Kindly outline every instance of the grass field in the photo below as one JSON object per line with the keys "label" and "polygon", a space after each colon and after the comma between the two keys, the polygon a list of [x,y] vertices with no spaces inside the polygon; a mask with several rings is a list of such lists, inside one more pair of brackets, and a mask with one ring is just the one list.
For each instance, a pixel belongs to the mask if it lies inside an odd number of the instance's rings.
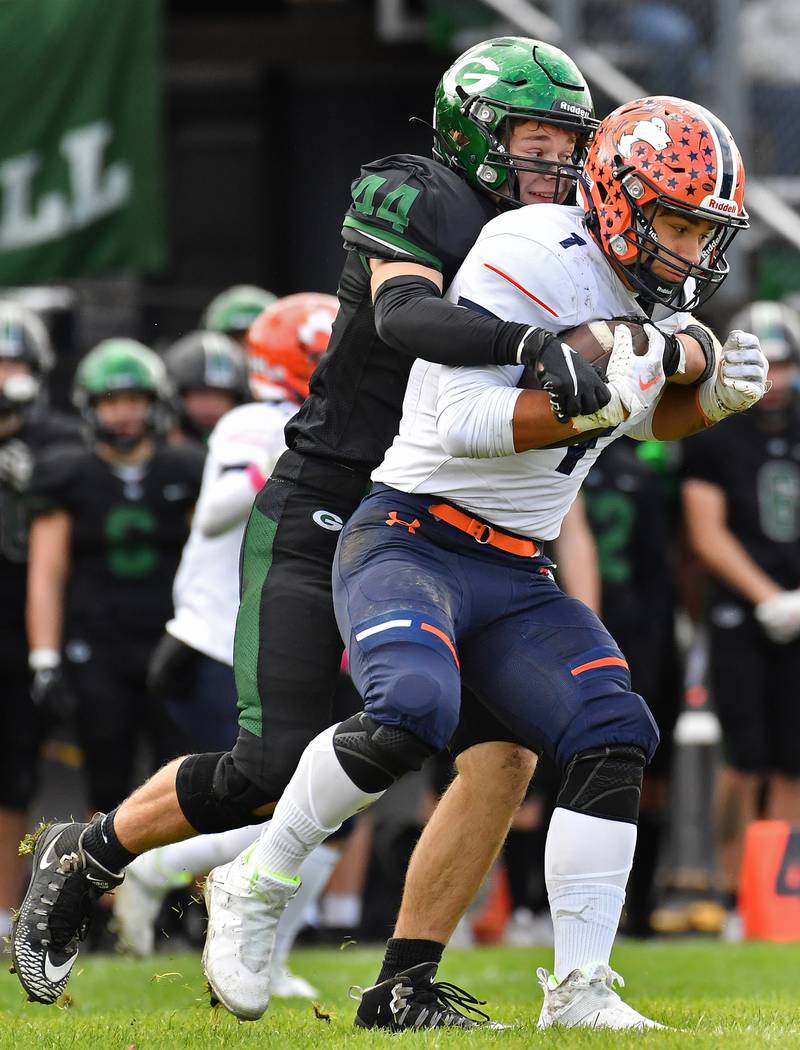
{"label": "grass field", "polygon": [[241,1024],[220,1009],[209,1010],[198,958],[193,955],[160,955],[151,963],[96,956],[77,963],[70,986],[70,1006],[59,1008],[27,1004],[15,977],[0,976],[0,1050],[72,1050],[205,1050],[209,1047],[316,1050],[326,1047],[396,1047],[400,1037],[403,1050],[424,1046],[444,1050],[464,1046],[494,1046],[520,1050],[532,1047],[577,1048],[680,1047],[755,1050],[761,1046],[800,1050],[800,946],[732,945],[694,942],[620,945],[612,961],[627,979],[626,997],[635,1007],[681,1030],[640,1034],[593,1031],[550,1031],[539,1035],[534,1028],[541,1000],[534,974],[536,966],[550,964],[548,950],[490,948],[451,952],[440,975],[489,1000],[492,1016],[515,1024],[513,1031],[405,1033],[401,1037],[352,1029],[353,1004],[347,997],[352,983],[369,984],[374,979],[379,953],[356,948],[297,951],[292,968],[315,982],[320,989],[320,1018],[311,1004],[278,1000],[261,1022]]}

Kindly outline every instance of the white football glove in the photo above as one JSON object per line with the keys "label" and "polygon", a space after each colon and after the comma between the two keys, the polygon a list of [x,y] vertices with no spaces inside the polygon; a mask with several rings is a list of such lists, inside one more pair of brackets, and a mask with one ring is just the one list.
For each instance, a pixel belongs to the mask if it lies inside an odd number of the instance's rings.
{"label": "white football glove", "polygon": [[755,608],[755,615],[770,640],[779,644],[785,644],[800,636],[800,589],[782,592],[758,604]]}
{"label": "white football glove", "polygon": [[730,333],[724,343],[716,372],[698,388],[698,397],[701,410],[710,423],[715,423],[730,415],[747,410],[759,401],[768,389],[768,376],[769,364],[761,349],[759,341],[755,335],[736,330]]}
{"label": "white football glove", "polygon": [[646,324],[644,328],[648,338],[648,351],[639,357],[634,352],[630,328],[626,324],[615,327],[613,347],[606,371],[606,381],[611,393],[611,400],[605,407],[589,416],[581,416],[572,420],[572,427],[580,432],[592,429],[618,425],[628,416],[647,410],[657,401],[664,387],[665,379],[663,360],[666,341],[662,333],[653,324]]}

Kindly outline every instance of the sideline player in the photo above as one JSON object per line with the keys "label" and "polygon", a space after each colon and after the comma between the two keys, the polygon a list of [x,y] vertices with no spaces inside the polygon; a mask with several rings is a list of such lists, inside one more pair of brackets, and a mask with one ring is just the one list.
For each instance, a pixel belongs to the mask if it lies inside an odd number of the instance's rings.
{"label": "sideline player", "polygon": [[46,327],[38,315],[15,302],[5,300],[0,302],[0,663],[5,699],[3,711],[4,756],[0,773],[0,938],[10,931],[12,910],[18,906],[23,884],[23,861],[18,854],[18,845],[27,825],[27,810],[36,790],[38,758],[44,720],[30,693],[29,657],[24,623],[28,545],[28,516],[25,502],[37,458],[48,447],[82,443],[79,422],[55,412],[38,410],[55,357]]}
{"label": "sideline player", "polygon": [[746,827],[762,813],[765,819],[800,820],[800,713],[795,699],[800,663],[800,419],[797,385],[800,374],[800,316],[785,304],[758,301],[744,308],[731,322],[757,334],[770,364],[771,389],[753,412],[684,444],[683,499],[689,540],[710,574],[707,599],[710,686],[723,731],[723,764],[716,787],[717,848],[723,899],[731,924],[725,935],[736,936],[735,906]]}
{"label": "sideline player", "polygon": [[[149,689],[160,696],[194,748],[216,751],[233,746],[237,731],[237,700],[233,669],[234,627],[239,603],[238,562],[245,525],[252,503],[285,448],[284,426],[307,395],[309,379],[327,345],[338,305],[334,296],[302,292],[273,302],[252,324],[247,339],[248,390],[255,399],[225,414],[210,435],[202,482],[191,529],[173,585],[175,612],[150,661]],[[123,948],[139,956],[151,955],[155,947],[155,921],[168,892],[234,857],[258,837],[260,826],[250,826],[214,835],[205,835],[144,853],[129,866],[125,880],[112,898],[117,930]],[[285,970],[286,960],[307,908],[323,889],[339,854],[325,845],[313,853],[303,870],[303,888],[284,915],[272,976],[274,995],[313,998],[319,994],[307,981]],[[219,340],[231,341],[218,333],[197,333],[188,348],[205,350],[205,374],[215,378],[207,351]],[[345,714],[350,714],[360,706],[357,696]]]}
{"label": "sideline player", "polygon": [[50,450],[40,461],[32,482],[27,621],[32,666],[36,672],[34,691],[53,695],[66,688],[75,699],[78,740],[85,754],[89,804],[104,810],[131,789],[137,730],[145,731],[157,763],[166,760],[181,746],[181,737],[160,704],[147,700],[145,684],[148,659],[172,611],[171,585],[189,529],[190,516],[199,492],[204,454],[192,447],[168,448],[161,441],[168,413],[166,373],[157,355],[133,339],[110,339],[99,344],[79,363],[72,396],[91,432],[90,446]]}
{"label": "sideline player", "polygon": [[[440,297],[486,221],[499,210],[519,204],[566,200],[595,124],[589,92],[576,66],[556,47],[510,36],[476,45],[448,69],[436,93],[434,159],[400,154],[367,165],[356,182],[343,233],[349,251],[339,285],[340,310],[327,354],[312,380],[309,400],[287,429],[288,448],[259,497],[245,536],[243,590],[235,648],[235,666],[241,709],[239,740],[231,753],[194,756],[168,765],[98,826],[72,825],[45,833],[37,849],[43,853],[56,838],[63,855],[78,855],[77,869],[63,872],[69,894],[32,885],[13,936],[28,965],[18,975],[31,998],[53,1003],[69,980],[66,962],[54,981],[44,975],[50,947],[74,963],[87,892],[118,883],[120,870],[139,852],[200,833],[241,827],[270,813],[307,742],[331,720],[331,703],[338,678],[341,644],[332,609],[330,567],[340,527],[357,506],[398,425],[407,376],[416,355],[451,364],[521,361],[537,368],[562,416],[601,408],[610,396],[606,386],[580,358],[566,359],[560,341],[545,331],[464,310]],[[534,761],[528,751],[511,743],[483,743],[459,769],[491,805],[477,840],[486,850],[474,866],[460,871],[461,895],[469,899],[504,837],[496,815],[503,810],[509,821],[527,785]],[[455,806],[449,821],[476,821]]]}
{"label": "sideline player", "polygon": [[[672,386],[664,396],[664,335],[650,325],[646,355],[634,356],[629,329],[619,326],[608,373],[612,401],[597,413],[563,424],[555,419],[542,392],[518,389],[521,367],[446,368],[417,360],[411,372],[398,436],[372,478],[377,484],[344,528],[333,566],[336,614],[365,711],[322,732],[307,748],[258,845],[211,874],[205,890],[210,914],[203,964],[214,995],[238,1017],[258,1018],[269,1003],[269,946],[282,908],[296,890],[298,864],[344,820],[373,803],[395,780],[447,744],[459,720],[461,678],[520,741],[554,759],[562,776],[557,806],[550,824],[545,862],[555,941],[555,976],[538,971],[545,995],[539,1026],[658,1027],[619,999],[608,964],[632,861],[643,770],[658,743],[658,731],[643,698],[632,692],[626,660],[595,614],[556,587],[545,551],[599,452],[624,432],[640,439],[681,437],[753,404],[764,393],[767,365],[755,337],[734,331],[722,350],[718,368],[696,387]],[[557,330],[604,316],[643,315],[636,299],[673,305],[703,302],[726,275],[725,250],[736,231],[749,225],[743,203],[744,171],[733,139],[719,120],[695,104],[671,98],[645,98],[619,108],[602,122],[588,153],[581,208],[540,207],[497,218],[486,226],[449,292],[454,301]],[[356,1022],[371,1028],[380,1012],[390,1021],[437,1025],[445,1014],[430,983],[435,964],[422,964],[364,991]],[[709,141],[708,165],[701,183],[689,159]],[[450,1008],[477,1002],[452,994]],[[671,156],[669,182],[658,157]],[[563,448],[565,436],[587,438]]]}

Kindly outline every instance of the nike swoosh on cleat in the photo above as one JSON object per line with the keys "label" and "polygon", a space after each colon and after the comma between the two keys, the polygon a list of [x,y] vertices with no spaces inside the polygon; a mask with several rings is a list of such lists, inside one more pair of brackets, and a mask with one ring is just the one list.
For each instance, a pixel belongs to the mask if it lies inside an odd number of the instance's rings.
{"label": "nike swoosh on cleat", "polygon": [[43,855],[39,865],[39,869],[43,870],[51,866],[51,861],[56,860],[51,855],[57,841],[60,836],[56,836],[48,845]]}
{"label": "nike swoosh on cleat", "polygon": [[651,387],[656,383],[661,380],[662,376],[659,374],[647,382],[643,382],[641,378],[639,380],[639,386],[642,391],[645,391]]}
{"label": "nike swoosh on cleat", "polygon": [[53,983],[57,983],[68,975],[77,958],[77,952],[64,963],[59,965],[53,964],[50,959],[49,954],[45,955],[44,968],[44,974],[47,980]]}

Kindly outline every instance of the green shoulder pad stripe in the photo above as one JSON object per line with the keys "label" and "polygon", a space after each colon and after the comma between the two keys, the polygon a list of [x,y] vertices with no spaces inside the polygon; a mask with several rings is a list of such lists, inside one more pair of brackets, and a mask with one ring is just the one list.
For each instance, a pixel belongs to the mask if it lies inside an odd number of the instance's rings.
{"label": "green shoulder pad stripe", "polygon": [[344,220],[343,227],[355,229],[378,244],[396,249],[405,253],[415,260],[433,267],[441,272],[444,268],[440,259],[401,237],[363,222],[348,215]]}

